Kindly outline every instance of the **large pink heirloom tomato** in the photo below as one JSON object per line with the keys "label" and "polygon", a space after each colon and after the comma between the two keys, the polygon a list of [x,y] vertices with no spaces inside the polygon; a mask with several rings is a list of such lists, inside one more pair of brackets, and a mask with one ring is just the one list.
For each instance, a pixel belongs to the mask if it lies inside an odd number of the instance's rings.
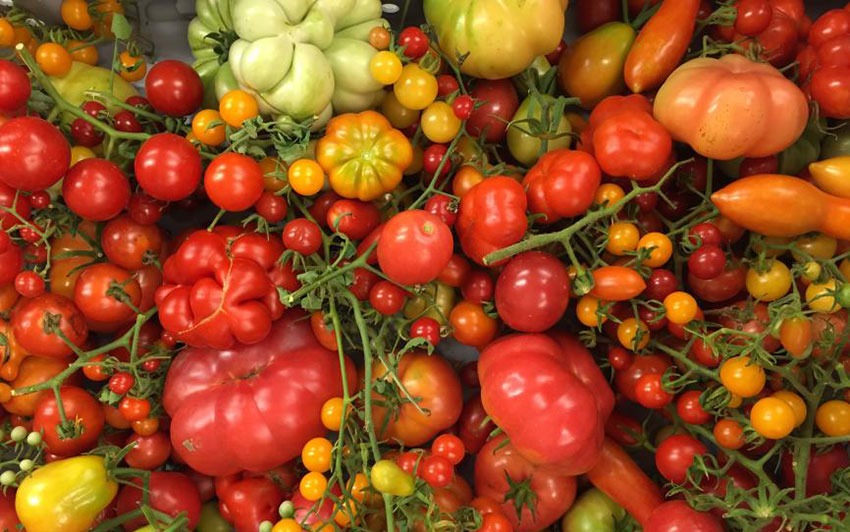
{"label": "large pink heirloom tomato", "polygon": [[[320,346],[303,311],[292,309],[273,325],[271,333],[261,342],[247,346],[240,345],[232,349],[188,348],[176,357],[169,370],[163,396],[164,407],[172,418],[171,429],[172,444],[179,457],[198,472],[212,476],[229,475],[243,470],[266,471],[298,456],[305,442],[326,433],[320,418],[321,407],[326,400],[343,394],[338,354]],[[357,373],[352,361],[345,359],[349,392],[357,389]]]}

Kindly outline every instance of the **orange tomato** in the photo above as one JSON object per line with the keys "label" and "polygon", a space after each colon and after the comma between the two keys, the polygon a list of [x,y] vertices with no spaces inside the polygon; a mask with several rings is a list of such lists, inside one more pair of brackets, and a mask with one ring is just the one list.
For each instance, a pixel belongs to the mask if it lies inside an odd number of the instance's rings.
{"label": "orange tomato", "polygon": [[463,165],[456,173],[453,179],[452,186],[452,191],[454,195],[461,198],[473,187],[484,180],[484,176],[475,167],[468,165]]}
{"label": "orange tomato", "polygon": [[[29,356],[24,359],[19,368],[17,376],[10,384],[13,389],[20,388],[45,382],[67,368],[68,361],[33,356]],[[3,403],[4,409],[10,413],[22,416],[32,416],[38,403],[44,395],[52,393],[49,389],[14,397]]]}
{"label": "orange tomato", "polygon": [[67,48],[73,60],[94,66],[98,63],[99,55],[96,47],[83,41],[75,40],[69,40],[66,45]]}
{"label": "orange tomato", "polygon": [[209,146],[217,146],[223,143],[226,138],[226,130],[221,116],[219,112],[211,109],[204,109],[196,114],[192,121],[192,132],[197,140]]}
{"label": "orange tomato", "polygon": [[67,26],[75,30],[82,31],[88,30],[92,28],[94,24],[92,17],[88,10],[88,3],[84,0],[63,0],[60,8],[62,19]]}
{"label": "orange tomato", "polygon": [[48,75],[58,77],[63,77],[69,72],[72,64],[72,59],[70,54],[61,44],[50,42],[40,45],[36,51],[35,58],[40,68]]}
{"label": "orange tomato", "polygon": [[258,116],[259,112],[259,107],[254,97],[248,93],[239,89],[235,89],[228,92],[222,97],[219,103],[219,111],[224,121],[233,128],[241,128],[244,121]]}
{"label": "orange tomato", "polygon": [[141,55],[137,56],[132,54],[127,50],[123,50],[119,56],[119,60],[121,64],[120,76],[128,82],[133,82],[141,80],[146,74],[147,68],[145,60]]}

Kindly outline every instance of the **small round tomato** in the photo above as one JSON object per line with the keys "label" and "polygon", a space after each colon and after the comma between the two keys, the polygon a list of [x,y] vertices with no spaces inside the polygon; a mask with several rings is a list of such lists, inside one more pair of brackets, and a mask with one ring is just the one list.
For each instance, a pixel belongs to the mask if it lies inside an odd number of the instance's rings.
{"label": "small round tomato", "polygon": [[697,317],[699,309],[697,302],[688,292],[676,291],[666,296],[663,302],[668,320],[673,324],[682,325],[688,323]]}
{"label": "small round tomato", "polygon": [[111,263],[95,263],[82,271],[76,283],[74,295],[74,302],[95,330],[110,330],[128,321],[135,315],[141,301],[142,295],[140,284],[127,271]]}
{"label": "small round tomato", "polygon": [[19,273],[15,278],[14,285],[16,290],[22,297],[29,298],[34,298],[44,293],[45,285],[44,279],[34,272],[29,270],[26,270]]}
{"label": "small round tomato", "polygon": [[31,84],[26,71],[24,68],[8,60],[0,60],[0,110],[4,113],[14,113],[24,107],[31,94]]}
{"label": "small round tomato", "polygon": [[782,347],[792,356],[798,358],[805,356],[809,351],[813,337],[812,324],[811,320],[803,316],[798,316],[783,320],[779,330]]}
{"label": "small round tomato", "polygon": [[126,420],[131,422],[143,420],[149,416],[151,407],[150,402],[146,399],[125,396],[119,403],[118,408],[121,414]]}
{"label": "small round tomato", "polygon": [[[424,284],[435,280],[452,257],[453,245],[452,233],[447,224],[434,214],[420,210],[408,210],[393,216],[383,227],[377,248],[378,263],[385,274],[393,281],[402,285]],[[413,248],[416,252],[410,253]]]}
{"label": "small round tomato", "polygon": [[410,327],[410,338],[423,338],[433,346],[435,346],[439,344],[441,337],[441,328],[439,322],[429,317],[422,317],[415,320]]}
{"label": "small round tomato", "polygon": [[766,380],[764,369],[757,364],[752,362],[748,356],[738,356],[725,360],[720,369],[720,378],[722,383],[730,393],[745,398],[756,396],[764,387]]}
{"label": "small round tomato", "polygon": [[451,287],[458,288],[464,284],[471,270],[471,265],[464,255],[457,253],[453,254],[444,268],[437,277],[437,280]]}
{"label": "small round tomato", "polygon": [[59,393],[64,410],[65,418],[72,422],[76,427],[70,425],[61,427],[61,417],[56,397],[52,394],[46,394],[37,405],[33,421],[33,431],[43,431],[43,437],[48,451],[58,456],[72,456],[91,449],[96,443],[105,422],[104,414],[97,400],[86,391],[74,386],[63,386]]}
{"label": "small round tomato", "polygon": [[455,114],[451,106],[444,102],[440,101],[436,101],[428,106],[422,114],[421,121],[422,131],[429,140],[435,143],[448,143],[456,136],[461,127],[461,121]]}
{"label": "small round tomato", "polygon": [[259,200],[255,203],[254,208],[258,215],[271,224],[276,224],[284,219],[288,210],[288,206],[285,198],[267,191],[264,191],[261,195]]}
{"label": "small round tomato", "polygon": [[154,432],[152,435],[144,436],[134,433],[126,440],[125,445],[134,445],[131,451],[126,455],[125,460],[130,467],[146,470],[153,470],[158,468],[164,464],[171,454],[172,450],[170,439],[164,432]]}
{"label": "small round tomato", "polygon": [[219,103],[219,112],[223,120],[229,125],[234,128],[241,128],[244,121],[252,119],[259,115],[259,107],[254,97],[250,94],[239,89],[235,89],[226,93],[221,99]]}
{"label": "small round tomato", "polygon": [[719,446],[726,449],[735,450],[740,449],[745,443],[743,428],[737,421],[730,419],[721,419],[715,425],[713,429],[713,434]]}
{"label": "small round tomato", "polygon": [[675,434],[663,440],[658,446],[655,457],[656,466],[663,477],[672,482],[680,484],[686,480],[688,468],[694,463],[694,456],[705,455],[708,449],[698,440],[688,435],[680,434]]}
{"label": "small round tomato", "polygon": [[484,180],[484,176],[473,166],[469,165],[463,165],[458,169],[453,178],[452,185],[452,193],[462,199],[462,197],[477,184]]}
{"label": "small round tomato", "polygon": [[14,189],[29,192],[47,189],[62,178],[68,170],[70,159],[70,146],[60,130],[45,120],[35,117],[23,116],[9,120],[0,126],[0,182]]}
{"label": "small round tomato", "polygon": [[388,30],[381,26],[376,26],[370,30],[368,37],[369,44],[370,44],[375,48],[379,50],[384,50],[388,48],[391,40],[391,36]]}
{"label": "small round tomato", "polygon": [[314,222],[305,218],[296,218],[285,225],[282,235],[283,244],[286,248],[297,252],[307,256],[316,252],[322,247],[322,236],[320,227]]}
{"label": "small round tomato", "polygon": [[407,294],[404,289],[393,283],[385,280],[381,280],[374,285],[370,290],[369,299],[371,306],[379,313],[383,315],[392,315],[402,310],[406,299]]}
{"label": "small round tomato", "polygon": [[816,312],[831,313],[837,312],[841,307],[837,302],[835,296],[838,290],[836,279],[832,278],[822,283],[812,283],[806,289],[805,296],[808,307]]}
{"label": "small round tomato", "polygon": [[150,70],[145,80],[145,90],[146,96],[154,109],[169,116],[178,117],[187,116],[199,108],[203,99],[203,85],[200,77],[197,72],[184,62],[173,60],[164,60],[156,63]]}
{"label": "small round tomato", "polygon": [[625,191],[619,185],[612,183],[602,183],[597,189],[595,193],[594,202],[600,205],[607,206],[613,205],[622,200],[625,195]]}
{"label": "small round tomato", "polygon": [[414,26],[410,26],[405,28],[399,33],[398,40],[399,47],[403,48],[405,56],[415,60],[421,58],[429,50],[430,41],[428,37],[420,28]]}
{"label": "small round tomato", "polygon": [[335,431],[340,431],[344,409],[344,402],[342,397],[335,397],[330,399],[329,399],[323,404],[321,412],[321,419],[323,424],[328,430]]}
{"label": "small round tomato", "polygon": [[400,104],[409,109],[414,110],[422,110],[429,106],[436,98],[438,91],[438,87],[437,82],[434,76],[420,68],[418,64],[414,63],[410,63],[403,67],[401,75],[394,85],[394,93]]}
{"label": "small round tomato", "polygon": [[769,267],[765,270],[760,270],[755,267],[750,267],[746,276],[746,287],[751,296],[762,301],[773,301],[787,294],[791,287],[792,281],[791,273],[787,266],[778,260],[771,260]]}
{"label": "small round tomato", "polygon": [[[329,227],[353,240],[361,240],[370,234],[372,230],[380,224],[380,212],[374,203],[348,199],[342,199],[335,202],[328,211],[326,220]],[[388,238],[382,238],[378,243],[382,242]],[[382,233],[386,235],[386,230]]]}
{"label": "small round tomato", "polygon": [[650,409],[660,409],[672,402],[674,395],[664,390],[662,382],[662,375],[657,373],[649,373],[642,376],[635,384],[635,395],[639,404],[644,407]]}
{"label": "small round tomato", "polygon": [[617,327],[617,337],[622,346],[628,349],[637,350],[643,349],[649,343],[650,337],[650,332],[646,325],[641,321],[635,318],[627,318],[620,323]]}
{"label": "small round tomato", "polygon": [[218,111],[210,109],[204,109],[195,115],[192,121],[192,132],[199,141],[210,146],[217,146],[223,143],[226,138],[226,132],[221,115]]}
{"label": "small round tomato", "polygon": [[441,488],[449,485],[454,475],[454,469],[452,463],[445,457],[436,455],[432,455],[424,458],[418,470],[417,474],[433,488]]}
{"label": "small round tomato", "polygon": [[620,256],[624,255],[626,251],[636,251],[640,238],[639,230],[634,224],[623,222],[616,222],[611,224],[608,231],[608,240],[605,249],[614,255]]}
{"label": "small round tomato", "polygon": [[160,133],[145,141],[136,156],[134,164],[136,178],[144,191],[153,198],[164,201],[179,201],[188,197],[195,191],[201,179],[202,173],[201,156],[191,143],[183,137],[169,133]]}
{"label": "small round tomato", "polygon": [[742,264],[733,264],[729,263],[721,274],[711,279],[701,279],[697,277],[691,272],[688,273],[687,282],[689,287],[694,295],[703,300],[712,303],[716,303],[728,300],[736,295],[745,288],[747,268]]}
{"label": "small round tomato", "polygon": [[795,427],[795,417],[794,412],[790,405],[784,400],[773,397],[767,397],[758,400],[753,406],[750,415],[750,421],[753,427],[759,434],[768,439],[781,439],[789,435]]}
{"label": "small round tomato", "polygon": [[725,239],[719,228],[712,223],[707,222],[703,222],[693,226],[689,231],[687,239],[690,244],[696,247],[704,245],[712,245],[720,247],[725,243]]}
{"label": "small round tomato", "polygon": [[109,261],[128,270],[137,270],[142,268],[158,257],[162,251],[163,241],[163,234],[157,225],[145,225],[139,224],[126,215],[122,215],[111,220],[104,226],[101,236],[101,244],[104,253]]}
{"label": "small round tomato", "polygon": [[40,45],[37,50],[35,56],[37,63],[44,73],[50,76],[63,77],[70,71],[72,63],[72,58],[68,51],[61,45],[57,43],[48,42]]}
{"label": "small round tomato", "polygon": [[712,279],[723,273],[726,263],[726,258],[725,254],[721,248],[713,245],[706,245],[704,244],[692,253],[688,259],[688,267],[689,273],[698,278],[703,280]]}
{"label": "small round tomato", "polygon": [[302,461],[307,470],[313,472],[324,473],[330,469],[333,444],[325,438],[319,437],[310,440],[304,445],[301,455]]}
{"label": "small round tomato", "polygon": [[638,250],[646,250],[647,256],[643,261],[643,265],[653,268],[657,268],[664,265],[671,258],[673,251],[672,243],[668,237],[662,233],[653,232],[648,233],[641,237],[637,245]]}
{"label": "small round tomato", "polygon": [[695,390],[691,390],[681,393],[677,399],[676,407],[677,413],[682,420],[691,424],[705,424],[711,420],[711,416],[705,411],[700,402],[701,392]]}
{"label": "small round tomato", "polygon": [[207,168],[204,175],[204,188],[211,201],[220,208],[227,211],[236,212],[246,210],[255,204],[262,194],[264,190],[263,172],[258,163],[252,157],[232,152],[228,152],[217,156]]}
{"label": "small round tomato", "polygon": [[128,205],[131,193],[129,181],[119,167],[112,162],[105,159],[91,158],[80,162],[72,167],[64,178],[62,188],[63,198],[70,209],[83,218],[94,221],[104,221],[115,217]]}
{"label": "small round tomato", "polygon": [[419,122],[420,116],[420,112],[417,110],[408,109],[401,104],[393,92],[389,92],[385,96],[381,105],[381,112],[390,122],[394,128],[403,130],[410,127]]}
{"label": "small round tomato", "polygon": [[81,346],[88,336],[88,328],[84,318],[73,302],[62,296],[50,293],[45,293],[20,305],[14,314],[12,320],[13,332],[16,339],[25,350],[34,355],[55,358],[64,358],[71,354],[73,350],[52,330],[55,326],[72,345]]}
{"label": "small round tomato", "polygon": [[467,301],[462,301],[452,308],[449,318],[450,324],[452,325],[454,338],[462,344],[482,348],[494,339],[498,331],[498,321],[488,315],[480,304]]}
{"label": "small round tomato", "polygon": [[402,62],[394,52],[384,50],[375,54],[370,61],[369,67],[372,77],[378,82],[384,85],[389,85],[393,84],[401,77],[402,71]]}
{"label": "small round tomato", "polygon": [[94,66],[99,62],[99,54],[97,49],[94,44],[90,44],[84,41],[71,39],[65,44],[73,60]]}
{"label": "small round tomato", "polygon": [[322,473],[316,472],[308,472],[301,480],[299,486],[299,491],[302,496],[309,501],[316,501],[320,499],[325,492],[327,485],[327,479]]}
{"label": "small round tomato", "polygon": [[432,444],[431,449],[432,455],[441,456],[447,459],[451,464],[456,465],[462,461],[465,455],[465,448],[462,440],[458,437],[452,434],[441,434],[436,438]]}
{"label": "small round tomato", "polygon": [[89,9],[88,3],[84,0],[63,0],[60,8],[62,20],[69,28],[80,31],[85,31],[91,29],[94,25]]}
{"label": "small round tomato", "polygon": [[295,192],[303,196],[309,196],[317,193],[322,190],[325,184],[325,178],[324,173],[320,165],[315,161],[308,159],[299,159],[292,164],[288,170],[288,176],[289,184]]}
{"label": "small round tomato", "polygon": [[499,315],[506,324],[516,330],[526,332],[541,332],[553,326],[563,315],[568,305],[570,281],[569,276],[562,262],[551,254],[539,251],[529,251],[515,256],[503,269],[496,283],[495,296],[495,304]]}
{"label": "small round tomato", "polygon": [[596,327],[607,320],[606,316],[598,314],[600,303],[599,299],[588,294],[581,297],[577,303],[576,308],[576,313],[578,318],[581,323],[589,327]]}
{"label": "small round tomato", "polygon": [[795,427],[799,426],[807,419],[807,407],[805,401],[797,394],[793,392],[785,390],[781,390],[772,394],[772,397],[782,400],[789,404],[794,414],[795,422]]}
{"label": "small round tomato", "polygon": [[140,55],[134,55],[128,50],[123,50],[119,56],[119,60],[121,65],[120,76],[127,81],[132,83],[141,80],[145,75],[147,71],[147,66],[144,58]]}
{"label": "small round tomato", "polygon": [[828,436],[833,437],[842,437],[850,435],[850,403],[842,400],[830,400],[819,406],[816,413],[816,424],[821,431]]}

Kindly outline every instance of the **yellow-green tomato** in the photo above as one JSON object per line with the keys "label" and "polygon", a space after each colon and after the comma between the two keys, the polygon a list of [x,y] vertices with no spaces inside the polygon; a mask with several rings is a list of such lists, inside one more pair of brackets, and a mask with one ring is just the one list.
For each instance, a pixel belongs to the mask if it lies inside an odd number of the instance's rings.
{"label": "yellow-green tomato", "polygon": [[424,290],[408,300],[403,310],[404,316],[409,319],[414,319],[422,317],[428,317],[434,319],[442,325],[447,325],[449,315],[455,303],[455,292],[453,288],[441,282],[434,282],[425,285]]}
{"label": "yellow-green tomato", "polygon": [[109,478],[103,457],[95,456],[80,456],[52,462],[38,469],[31,475],[24,479],[16,493],[15,508],[21,522],[28,532],[86,532],[101,512],[114,498],[118,489],[117,483]]}
{"label": "yellow-green tomato", "polygon": [[562,518],[561,532],[615,532],[615,521],[624,517],[625,513],[624,509],[617,504],[597,488],[591,488],[579,497],[572,506],[567,514]]}
{"label": "yellow-green tomato", "polygon": [[445,102],[441,101],[435,101],[426,108],[422,114],[421,119],[421,125],[423,133],[431,142],[438,143],[448,143],[456,136],[461,126],[461,121],[455,114],[451,106]]}
{"label": "yellow-green tomato", "polygon": [[230,525],[221,515],[218,509],[218,504],[215,502],[207,502],[202,507],[198,524],[196,528],[196,532],[231,532],[232,529]]}
{"label": "yellow-green tomato", "polygon": [[400,468],[394,461],[388,460],[380,460],[372,467],[371,474],[371,485],[380,492],[397,496],[406,496],[413,493],[415,485],[413,477]]}
{"label": "yellow-green tomato", "polygon": [[[507,142],[510,152],[517,161],[526,166],[532,166],[543,153],[557,149],[569,148],[571,141],[571,126],[567,117],[563,114],[559,117],[554,116],[555,99],[547,95],[536,96],[531,94],[520,105],[512,119],[512,123],[507,132]],[[536,121],[548,130],[534,135],[529,133],[535,133],[532,121]],[[557,120],[557,128],[553,134],[551,126]],[[545,106],[547,119],[543,120]],[[544,152],[543,143],[546,138],[546,146]]]}

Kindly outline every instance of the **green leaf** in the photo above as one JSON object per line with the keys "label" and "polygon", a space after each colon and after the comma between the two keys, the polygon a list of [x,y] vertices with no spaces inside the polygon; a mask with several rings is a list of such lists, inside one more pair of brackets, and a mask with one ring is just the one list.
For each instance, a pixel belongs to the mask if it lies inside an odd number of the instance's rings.
{"label": "green leaf", "polygon": [[128,40],[130,37],[132,32],[132,28],[125,16],[119,13],[114,13],[113,16],[111,27],[112,32],[118,40]]}

